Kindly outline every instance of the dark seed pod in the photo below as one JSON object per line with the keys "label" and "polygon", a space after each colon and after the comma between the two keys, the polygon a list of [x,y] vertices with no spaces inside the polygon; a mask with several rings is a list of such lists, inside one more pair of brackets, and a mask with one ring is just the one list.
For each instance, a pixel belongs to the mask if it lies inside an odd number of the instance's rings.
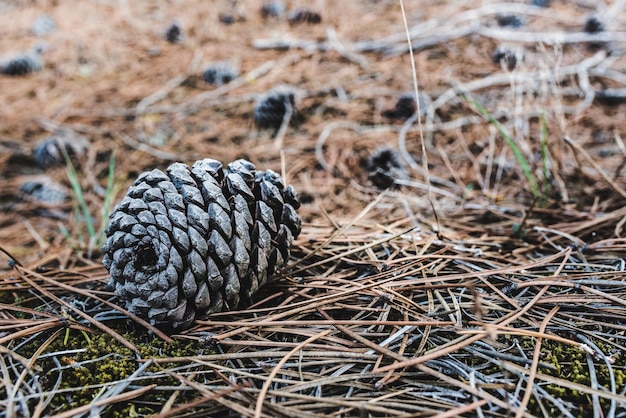
{"label": "dark seed pod", "polygon": [[211,65],[204,71],[203,76],[203,80],[207,83],[217,85],[222,85],[226,84],[239,77],[239,72],[231,63],[227,62],[218,62]]}
{"label": "dark seed pod", "polygon": [[406,169],[397,152],[393,149],[387,147],[383,147],[377,149],[370,157],[368,161],[368,178],[377,188],[384,189],[393,187],[396,179],[403,179],[407,178],[407,174]]}
{"label": "dark seed pod", "polygon": [[45,138],[37,143],[33,150],[33,156],[37,163],[43,168],[50,168],[56,166],[61,166],[66,164],[62,149],[64,149],[72,160],[76,160],[85,155],[87,149],[89,145],[89,141],[84,137],[73,135],[62,135],[55,135]]}
{"label": "dark seed pod", "polygon": [[306,23],[311,24],[320,24],[322,19],[321,15],[317,12],[305,7],[301,7],[296,9],[291,12],[287,20],[292,24]]}
{"label": "dark seed pod", "polygon": [[178,23],[174,22],[166,29],[165,34],[165,39],[170,43],[179,43],[183,41],[184,37],[184,33],[182,27]]}
{"label": "dark seed pod", "polygon": [[215,159],[203,159],[190,166],[175,162],[164,172],[155,169],[140,175],[112,214],[106,232],[103,263],[110,273],[115,291],[124,301],[128,310],[158,326],[176,329],[188,328],[196,318],[214,312],[237,309],[242,301],[247,302],[272,274],[285,265],[289,257],[289,247],[301,231],[301,220],[296,211],[300,204],[291,186],[286,187],[279,175],[270,170],[257,172],[253,164],[245,160],[237,160],[225,168]]}
{"label": "dark seed pod", "polygon": [[280,86],[269,91],[264,95],[259,97],[256,102],[254,108],[254,117],[255,125],[261,129],[278,129],[281,125],[288,109],[294,112],[296,104],[296,95],[294,90],[288,86]]}
{"label": "dark seed pod", "polygon": [[261,15],[264,19],[271,18],[279,18],[285,14],[285,4],[281,1],[274,1],[270,2],[264,3],[261,9]]}
{"label": "dark seed pod", "polygon": [[0,64],[0,73],[11,76],[20,76],[39,71],[43,68],[43,62],[40,55],[32,52],[23,54],[8,60]]}

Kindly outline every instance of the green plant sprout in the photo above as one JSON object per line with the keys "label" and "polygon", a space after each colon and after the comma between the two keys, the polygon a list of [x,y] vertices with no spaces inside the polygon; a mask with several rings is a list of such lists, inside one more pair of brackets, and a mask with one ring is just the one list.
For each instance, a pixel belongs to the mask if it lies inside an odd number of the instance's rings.
{"label": "green plant sprout", "polygon": [[103,243],[104,233],[108,220],[111,209],[111,205],[113,197],[115,162],[115,151],[112,152],[109,161],[107,180],[107,186],[100,215],[100,224],[96,231],[93,218],[85,199],[83,189],[80,183],[76,170],[66,149],[62,147],[60,147],[68,169],[67,173],[75,199],[74,204],[74,212],[79,215],[77,218],[84,221],[87,232],[88,240],[85,246],[82,228],[77,228],[77,240],[73,239],[67,228],[63,225],[60,225],[61,232],[68,242],[76,249],[86,247],[88,257],[91,257],[94,249],[100,247]]}
{"label": "green plant sprout", "polygon": [[[531,168],[527,160],[514,140],[504,127],[480,104],[474,100],[469,98],[463,94],[459,95],[470,104],[486,119],[497,129],[513,152],[520,166],[529,185],[532,194],[535,199],[539,199],[541,196],[541,192]],[[545,160],[544,162],[544,170],[546,169]],[[542,139],[542,152],[543,150],[543,137]],[[546,154],[543,158],[547,158]]]}
{"label": "green plant sprout", "polygon": [[549,178],[550,180],[549,157],[547,143],[547,121],[545,110],[541,115],[541,133],[540,137],[541,145],[542,156],[543,170],[543,196],[550,196],[550,187],[551,189]]}

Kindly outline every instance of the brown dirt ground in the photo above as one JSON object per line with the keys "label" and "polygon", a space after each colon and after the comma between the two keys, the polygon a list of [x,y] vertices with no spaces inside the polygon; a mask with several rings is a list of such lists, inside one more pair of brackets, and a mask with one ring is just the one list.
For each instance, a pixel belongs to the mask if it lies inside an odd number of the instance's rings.
{"label": "brown dirt ground", "polygon": [[[83,230],[71,201],[61,206],[61,217],[42,216],[42,209],[60,209],[20,198],[19,186],[28,179],[47,176],[70,188],[65,167],[41,170],[31,155],[36,143],[62,127],[89,139],[88,153],[76,161],[88,205],[95,215],[101,210],[110,152],[115,151],[116,201],[141,171],[165,167],[175,160],[190,163],[209,156],[226,163],[244,157],[260,167],[282,172],[303,198],[302,216],[306,223],[298,246],[328,238],[326,226],[346,224],[382,193],[368,181],[365,161],[377,147],[386,145],[396,149],[403,122],[382,116],[400,94],[414,89],[410,56],[392,50],[407,47],[399,2],[379,0],[309,2],[311,8],[321,11],[322,24],[291,25],[283,18],[266,20],[260,16],[261,0],[199,2],[187,0],[161,2],[96,0],[80,1],[0,1],[0,53],[9,56],[45,43],[44,70],[22,77],[0,76],[0,245],[23,264],[34,267],[50,263],[63,268],[78,264],[58,226],[63,223],[73,237]],[[415,223],[427,234],[437,229],[443,239],[458,241],[475,239],[504,245],[503,260],[525,259],[530,254],[543,254],[544,236],[532,227],[552,228],[588,243],[623,236],[626,148],[622,140],[626,133],[626,105],[610,105],[593,98],[585,103],[585,94],[626,85],[626,12],[611,13],[612,2],[552,0],[550,8],[526,10],[530,1],[510,2],[501,8],[521,12],[526,24],[517,30],[498,26],[490,1],[405,1],[409,26],[431,25],[414,39],[433,43],[416,49],[415,58],[419,87],[436,105],[432,126],[422,119],[430,182],[443,192],[432,191],[432,205],[428,199],[419,129],[414,125],[406,136],[407,152],[418,166],[408,171],[413,184],[390,192],[361,220],[382,229]],[[256,129],[253,120],[254,99],[279,84],[289,84],[298,90],[297,110],[281,145],[267,132]],[[437,101],[456,88],[482,104],[506,127],[523,153],[546,196],[534,206],[526,180],[512,152],[496,130],[455,94],[449,101]],[[597,47],[585,42],[559,43],[505,39],[514,30],[528,35],[546,32],[581,33],[585,19],[592,13],[602,17],[615,40]],[[203,83],[201,73],[211,62],[230,60],[245,77],[241,83],[217,87]],[[512,72],[491,58],[498,46],[523,48],[524,58]],[[53,18],[58,28],[46,36],[34,36],[30,29],[36,17],[46,14]],[[265,49],[254,47],[257,40],[309,41],[309,48]],[[172,21],[179,21],[185,32],[184,42],[173,44],[164,41],[164,31]],[[547,157],[541,157],[541,114],[547,120]],[[511,237],[515,223],[525,222],[527,234],[523,240]],[[473,34],[446,39],[454,29],[474,27]],[[333,28],[342,47],[328,47],[329,28]],[[363,51],[363,41],[379,41],[380,51]],[[220,15],[232,15],[234,24],[220,23]],[[81,262],[98,264],[100,253]],[[287,10],[308,2],[287,1]],[[319,137],[334,127],[323,143]],[[324,162],[316,156],[316,146],[322,153]],[[481,80],[494,82],[474,88]],[[579,148],[568,145],[566,136]]]}

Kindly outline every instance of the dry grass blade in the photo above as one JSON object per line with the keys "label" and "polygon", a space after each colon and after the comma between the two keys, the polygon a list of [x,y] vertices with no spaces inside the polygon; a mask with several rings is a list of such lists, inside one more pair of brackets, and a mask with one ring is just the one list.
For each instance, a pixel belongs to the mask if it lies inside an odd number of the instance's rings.
{"label": "dry grass blade", "polygon": [[59,298],[38,284],[28,276],[31,275],[46,283],[46,277],[16,265],[15,269],[19,274],[20,278],[33,288],[42,294],[83,318],[96,327],[108,334],[114,339],[124,346],[136,352],[139,350],[131,343],[115,331],[101,322],[94,319],[90,316]]}
{"label": "dry grass blade", "polygon": [[580,145],[573,141],[568,137],[563,138],[567,144],[574,149],[576,153],[582,155],[587,162],[591,165],[610,186],[612,189],[626,199],[626,191],[608,175],[605,171]]}
{"label": "dry grass blade", "polygon": [[460,407],[441,413],[434,415],[433,418],[443,418],[458,417],[470,412],[472,412],[488,403],[486,400],[479,400],[467,405]]}
{"label": "dry grass blade", "polygon": [[[538,338],[536,344],[533,354],[532,363],[525,390],[525,393],[520,405],[516,414],[516,418],[521,418],[527,408],[530,399],[532,395],[535,376],[537,372],[539,358],[541,351],[542,338]],[[555,314],[559,311],[559,307],[555,306],[542,322],[539,330],[540,334],[544,332],[547,325]]]}
{"label": "dry grass blade", "polygon": [[265,397],[268,391],[273,379],[277,374],[282,366],[297,352],[301,350],[309,344],[318,339],[322,338],[330,333],[330,329],[310,337],[295,347],[282,358],[274,368],[268,377],[260,391],[256,404],[254,418],[260,418],[262,413],[262,409],[265,401]]}

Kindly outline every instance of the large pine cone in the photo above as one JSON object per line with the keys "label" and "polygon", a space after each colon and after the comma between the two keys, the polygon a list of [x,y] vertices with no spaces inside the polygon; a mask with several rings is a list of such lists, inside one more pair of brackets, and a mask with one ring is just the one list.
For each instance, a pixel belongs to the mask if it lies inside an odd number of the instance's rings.
{"label": "large pine cone", "polygon": [[256,172],[254,164],[242,159],[233,162],[224,169],[220,162],[212,159],[196,161],[192,167],[179,163],[170,164],[166,174],[157,169],[141,174],[112,214],[106,233],[103,264],[109,270],[116,293],[124,299],[128,310],[158,326],[182,329],[191,326],[195,318],[213,312],[236,309],[241,301],[248,301],[258,288],[267,282],[268,277],[287,262],[292,241],[301,232],[301,220],[295,211],[299,206],[297,194],[291,186],[285,186],[278,174],[270,170]]}

